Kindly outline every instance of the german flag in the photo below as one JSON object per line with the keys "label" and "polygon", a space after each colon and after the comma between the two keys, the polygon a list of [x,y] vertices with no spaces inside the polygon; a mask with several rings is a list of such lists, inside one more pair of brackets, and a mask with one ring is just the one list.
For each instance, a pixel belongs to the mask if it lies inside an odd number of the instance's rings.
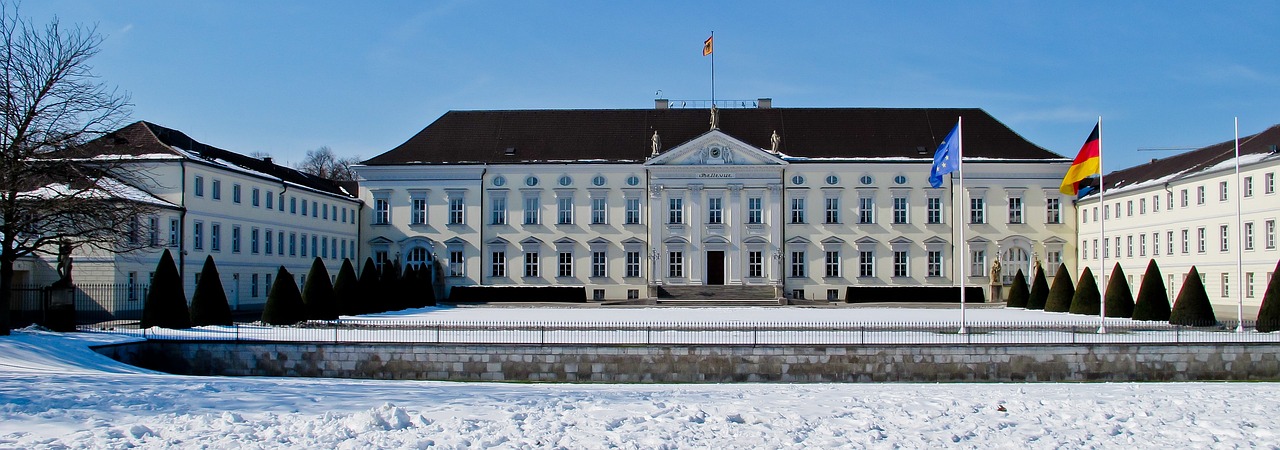
{"label": "german flag", "polygon": [[703,52],[703,56],[707,56],[713,53],[713,43],[714,35],[704,41]]}
{"label": "german flag", "polygon": [[1075,196],[1079,191],[1079,183],[1083,180],[1100,172],[1101,155],[1100,151],[1099,124],[1095,124],[1094,129],[1080,150],[1066,174],[1060,186],[1060,193]]}

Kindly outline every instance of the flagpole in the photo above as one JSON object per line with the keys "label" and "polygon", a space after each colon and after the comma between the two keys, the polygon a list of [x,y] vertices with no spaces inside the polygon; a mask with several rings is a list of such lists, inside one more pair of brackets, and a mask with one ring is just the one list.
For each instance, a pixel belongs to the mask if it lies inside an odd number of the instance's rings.
{"label": "flagpole", "polygon": [[[1104,180],[1105,172],[1103,164],[1103,142],[1102,117],[1099,116],[1097,125],[1098,131],[1099,183],[1098,181],[1099,201],[1104,211],[1103,217],[1100,221],[1100,234],[1102,239],[1103,245],[1108,245],[1105,236],[1105,223],[1107,215],[1105,200],[1105,185]],[[1106,297],[1105,297],[1108,280],[1106,269],[1106,259],[1107,249],[1103,249],[1102,256],[1100,260],[1100,274],[1103,274],[1099,278],[1102,282],[1100,304],[1100,326],[1098,330],[1099,335],[1107,333],[1106,326]]]}
{"label": "flagpole", "polygon": [[[965,192],[963,185],[963,142],[962,117],[958,117],[956,138],[958,154],[957,163],[957,169],[959,182],[961,203],[963,203]],[[964,267],[963,263],[958,277],[960,280],[960,300],[961,322],[958,334],[968,334],[966,315],[966,296]],[[963,221],[963,214],[962,214],[959,233],[959,237],[961,252],[960,262],[968,255],[967,248],[967,244],[964,238],[964,229],[966,225]],[[961,211],[964,211],[962,204]]]}
{"label": "flagpole", "polygon": [[[711,103],[714,108],[715,96],[715,86],[714,82],[715,78],[715,61],[714,48],[712,48],[711,57],[712,57],[711,84]],[[711,31],[711,35],[710,40],[714,47],[714,31]]]}
{"label": "flagpole", "polygon": [[1237,242],[1235,252],[1237,256],[1236,261],[1237,268],[1238,288],[1237,320],[1238,324],[1236,332],[1240,333],[1244,332],[1243,323],[1243,299],[1245,286],[1242,265],[1243,243],[1243,225],[1241,221],[1241,204],[1243,200],[1243,191],[1244,187],[1242,183],[1240,169],[1240,155],[1238,121],[1238,116],[1235,119],[1235,174],[1237,183],[1236,208]]}

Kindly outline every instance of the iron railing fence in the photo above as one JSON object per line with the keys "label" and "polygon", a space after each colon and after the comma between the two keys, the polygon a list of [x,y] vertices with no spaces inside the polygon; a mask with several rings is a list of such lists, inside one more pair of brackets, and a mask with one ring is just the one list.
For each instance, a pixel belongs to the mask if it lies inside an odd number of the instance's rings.
{"label": "iron railing fence", "polygon": [[[71,299],[74,305],[74,323],[78,325],[123,323],[140,320],[149,286],[141,284],[75,284]],[[16,328],[38,323],[45,323],[52,319],[50,307],[54,300],[51,288],[47,285],[16,285],[11,288],[11,324]],[[65,312],[65,310],[51,312],[57,314]]]}
{"label": "iron railing fence", "polygon": [[1210,327],[1193,327],[1130,321],[1108,323],[1106,333],[1100,332],[1098,321],[1046,322],[969,322],[965,333],[961,333],[959,322],[852,322],[828,323],[758,322],[458,322],[351,319],[336,321],[309,321],[293,326],[270,326],[246,323],[181,330],[153,328],[144,330],[94,326],[81,329],[127,334],[151,340],[221,340],[243,342],[281,341],[323,343],[419,343],[444,344],[582,345],[847,345],[1024,344],[1168,344],[1191,343],[1280,343],[1280,333],[1261,333],[1253,330],[1253,323],[1245,322],[1244,332],[1236,332],[1237,321],[1225,321]]}
{"label": "iron railing fence", "polygon": [[20,328],[45,321],[46,296],[44,286],[24,284],[10,286],[10,325],[14,328]]}

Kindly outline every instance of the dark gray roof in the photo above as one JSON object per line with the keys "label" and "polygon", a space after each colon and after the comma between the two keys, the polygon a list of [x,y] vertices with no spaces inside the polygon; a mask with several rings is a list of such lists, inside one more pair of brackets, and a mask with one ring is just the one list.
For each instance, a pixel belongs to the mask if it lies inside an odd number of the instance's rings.
{"label": "dark gray roof", "polygon": [[[1103,181],[1109,190],[1133,185],[1147,181],[1159,179],[1178,174],[1193,175],[1233,159],[1235,155],[1235,143],[1234,139],[1162,159],[1155,159],[1147,163],[1106,174]],[[1270,154],[1276,146],[1280,144],[1280,125],[1274,125],[1262,132],[1240,138],[1240,153],[1243,158],[1248,155],[1261,155]],[[1280,153],[1270,157],[1280,158]]]}

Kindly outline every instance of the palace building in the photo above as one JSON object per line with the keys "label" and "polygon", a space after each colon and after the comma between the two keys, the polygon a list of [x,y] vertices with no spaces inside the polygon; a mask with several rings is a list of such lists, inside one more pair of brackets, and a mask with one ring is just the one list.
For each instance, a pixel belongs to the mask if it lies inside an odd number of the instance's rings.
{"label": "palace building", "polygon": [[[368,206],[360,225],[360,254],[409,266],[435,262],[445,290],[460,286],[583,286],[590,299],[650,299],[660,296],[680,296],[690,288],[728,292],[741,297],[802,300],[864,301],[903,292],[862,288],[952,287],[963,278],[971,286],[991,287],[993,262],[1001,262],[995,285],[1007,285],[1019,269],[1028,274],[1038,260],[1052,273],[1064,261],[1076,261],[1075,210],[1057,188],[1071,160],[1029,142],[981,109],[773,108],[768,98],[743,108],[678,108],[666,100],[656,100],[655,109],[450,111],[401,145],[358,166],[360,200]],[[964,189],[951,177],[938,189],[927,183],[934,150],[963,116]]]}

